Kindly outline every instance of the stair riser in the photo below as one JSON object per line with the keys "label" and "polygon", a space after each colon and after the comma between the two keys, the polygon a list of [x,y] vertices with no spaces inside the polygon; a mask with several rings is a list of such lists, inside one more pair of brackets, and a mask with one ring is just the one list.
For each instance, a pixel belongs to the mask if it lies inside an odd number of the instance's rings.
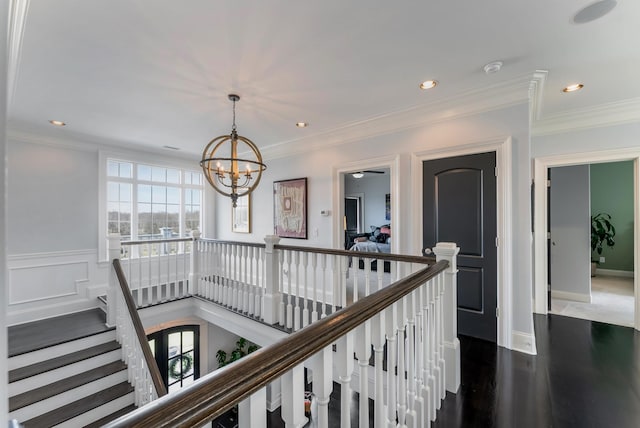
{"label": "stair riser", "polygon": [[115,340],[116,336],[115,330],[111,330],[106,332],[54,346],[24,354],[9,358],[8,363],[8,369],[11,370],[54,358],[108,342]]}
{"label": "stair riser", "polygon": [[10,419],[14,418],[20,421],[25,421],[75,401],[89,395],[100,391],[127,380],[127,371],[123,370],[118,372],[78,387],[20,409],[10,413]]}
{"label": "stair riser", "polygon": [[76,417],[58,425],[55,426],[67,428],[72,427],[82,427],[100,419],[117,411],[134,403],[134,393],[132,392],[107,403],[101,406],[84,413]]}
{"label": "stair riser", "polygon": [[10,383],[8,386],[9,396],[14,396],[25,392],[63,379],[89,370],[114,361],[122,359],[122,349],[118,349],[62,367],[42,373],[41,374]]}

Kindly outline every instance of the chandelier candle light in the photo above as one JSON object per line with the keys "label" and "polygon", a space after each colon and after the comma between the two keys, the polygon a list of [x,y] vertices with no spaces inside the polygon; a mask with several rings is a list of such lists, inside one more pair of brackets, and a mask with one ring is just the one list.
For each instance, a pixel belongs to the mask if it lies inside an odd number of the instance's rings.
{"label": "chandelier candle light", "polygon": [[[231,134],[217,137],[210,141],[204,150],[200,164],[208,181],[218,193],[231,197],[233,207],[237,207],[237,198],[250,194],[259,183],[266,166],[262,161],[262,157],[257,147],[251,140],[237,134],[235,119],[235,104],[241,98],[235,94],[229,94],[228,99],[233,102],[233,123]],[[240,142],[249,148],[242,147],[241,153],[249,158],[238,158],[238,147]],[[225,156],[225,151],[229,152],[229,156]]]}

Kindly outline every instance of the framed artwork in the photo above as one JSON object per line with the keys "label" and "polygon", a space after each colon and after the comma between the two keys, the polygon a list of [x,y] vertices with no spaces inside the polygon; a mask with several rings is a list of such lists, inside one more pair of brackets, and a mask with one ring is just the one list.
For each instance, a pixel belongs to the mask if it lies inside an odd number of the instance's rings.
{"label": "framed artwork", "polygon": [[274,211],[274,234],[280,237],[302,239],[307,239],[307,178],[296,179],[277,181],[273,183]]}
{"label": "framed artwork", "polygon": [[250,194],[238,197],[237,206],[232,208],[232,231],[238,233],[251,233],[251,225],[250,198]]}
{"label": "framed artwork", "polygon": [[386,194],[385,197],[385,219],[387,220],[391,220],[391,196],[390,194]]}

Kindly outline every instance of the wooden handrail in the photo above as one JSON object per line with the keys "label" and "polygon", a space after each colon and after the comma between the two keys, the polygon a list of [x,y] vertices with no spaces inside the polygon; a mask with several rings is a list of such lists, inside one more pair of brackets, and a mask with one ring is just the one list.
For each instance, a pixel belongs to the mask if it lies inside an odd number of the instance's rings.
{"label": "wooden handrail", "polygon": [[368,252],[321,248],[280,245],[274,245],[274,249],[298,251],[350,257],[372,258],[384,260],[423,264],[431,264],[435,263],[436,259],[434,256],[416,256],[388,253]]}
{"label": "wooden handrail", "polygon": [[315,322],[282,340],[270,346],[261,349],[225,367],[203,377],[194,383],[176,392],[156,400],[106,425],[111,428],[130,427],[186,427],[201,426],[206,422],[221,415],[237,403],[281,376],[369,319],[373,317],[441,272],[449,266],[449,262],[443,260],[423,269],[320,320]]}
{"label": "wooden handrail", "polygon": [[133,324],[136,335],[141,347],[145,361],[149,370],[151,378],[158,396],[161,397],[167,394],[166,388],[156,361],[153,355],[134,301],[119,259],[114,259],[113,264],[124,298],[127,308]]}
{"label": "wooden handrail", "polygon": [[189,242],[193,240],[193,238],[168,238],[164,239],[152,239],[148,240],[126,241],[121,241],[121,245],[124,246],[140,245],[147,244],[152,244],[182,242]]}
{"label": "wooden handrail", "polygon": [[266,247],[265,243],[259,243],[239,241],[220,240],[216,239],[206,238],[200,238],[199,241],[206,242],[223,244],[240,245],[246,246],[249,247],[264,248]]}

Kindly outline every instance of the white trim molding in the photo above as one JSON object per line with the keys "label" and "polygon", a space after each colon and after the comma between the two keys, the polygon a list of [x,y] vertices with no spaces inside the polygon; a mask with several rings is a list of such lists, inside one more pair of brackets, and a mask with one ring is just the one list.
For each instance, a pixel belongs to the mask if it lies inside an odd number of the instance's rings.
{"label": "white trim molding", "polygon": [[547,255],[547,209],[548,205],[546,185],[548,168],[601,162],[634,161],[634,274],[635,316],[634,325],[636,330],[640,330],[640,288],[638,282],[638,268],[640,264],[640,254],[638,250],[640,243],[640,184],[639,180],[640,148],[605,150],[595,152],[573,153],[544,157],[534,158],[534,181],[535,185],[534,198],[534,312],[545,316],[548,312],[547,305],[547,272],[548,268]]}
{"label": "white trim molding", "polygon": [[[332,174],[334,187],[333,192],[333,224],[333,244],[334,248],[343,248],[344,240],[344,229],[343,225],[345,188],[344,187],[344,174],[359,170],[365,170],[379,168],[390,168],[391,213],[391,219],[396,219],[400,218],[400,209],[402,198],[400,191],[399,177],[400,165],[400,155],[387,156],[345,163],[332,167]],[[394,237],[391,242],[391,251],[396,254],[402,246],[402,234],[404,229],[401,222],[396,221],[393,225],[394,231]]]}
{"label": "white trim molding", "polygon": [[569,292],[558,290],[551,290],[551,297],[557,299],[568,300],[577,302],[592,303],[592,298],[591,294]]}
{"label": "white trim molding", "polygon": [[634,278],[634,271],[613,270],[611,269],[603,269],[597,268],[596,271],[596,275],[599,276],[620,277],[623,278]]}
{"label": "white trim molding", "polygon": [[512,337],[513,350],[521,352],[532,355],[536,355],[537,351],[535,339],[535,335],[513,330]]}
{"label": "white trim molding", "polygon": [[413,153],[411,169],[413,194],[413,210],[412,214],[413,234],[412,251],[417,254],[421,254],[423,231],[422,215],[423,197],[423,176],[422,161],[487,152],[496,151],[497,179],[497,208],[497,230],[499,244],[498,248],[497,275],[498,308],[499,312],[497,339],[500,346],[512,349],[513,290],[512,256],[513,250],[513,235],[511,222],[512,214],[512,197],[511,193],[512,171],[512,137],[502,137],[491,141],[479,142],[453,147]]}

